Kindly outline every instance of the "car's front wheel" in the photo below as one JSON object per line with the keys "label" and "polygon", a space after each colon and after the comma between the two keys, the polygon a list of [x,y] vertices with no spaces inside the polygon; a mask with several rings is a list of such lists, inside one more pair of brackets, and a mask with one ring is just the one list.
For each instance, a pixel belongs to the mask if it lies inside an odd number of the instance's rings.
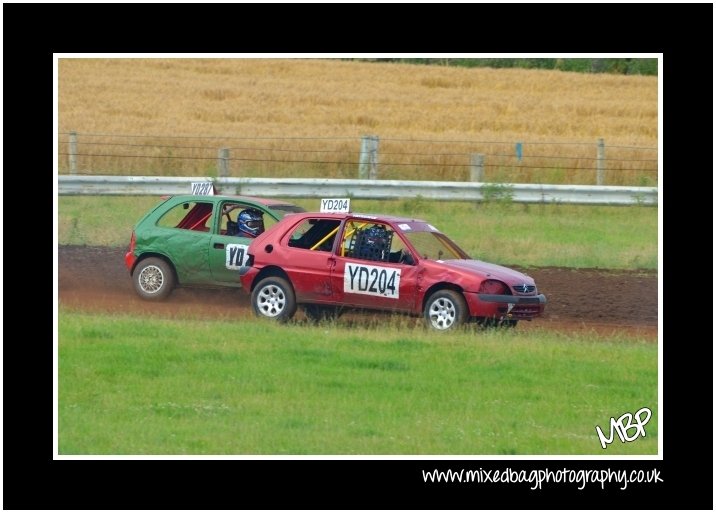
{"label": "car's front wheel", "polygon": [[168,263],[160,258],[152,257],[143,260],[137,264],[132,276],[135,289],[138,295],[142,298],[148,300],[162,300],[168,297],[175,285],[175,280],[174,271]]}
{"label": "car's front wheel", "polygon": [[453,290],[445,289],[434,292],[427,300],[424,311],[424,316],[428,326],[436,330],[445,331],[456,328],[464,323],[468,316],[467,307],[463,295]]}
{"label": "car's front wheel", "polygon": [[252,293],[252,305],[254,312],[259,316],[284,321],[291,319],[295,313],[297,308],[294,291],[289,282],[280,277],[266,277],[257,284]]}

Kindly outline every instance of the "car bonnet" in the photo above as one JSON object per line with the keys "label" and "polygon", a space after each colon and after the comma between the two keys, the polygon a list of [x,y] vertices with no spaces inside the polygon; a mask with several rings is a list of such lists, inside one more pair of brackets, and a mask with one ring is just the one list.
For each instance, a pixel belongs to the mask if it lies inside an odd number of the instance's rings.
{"label": "car bonnet", "polygon": [[489,278],[497,279],[506,282],[507,284],[524,283],[534,286],[534,281],[530,276],[515,270],[506,267],[477,260],[442,260],[435,262],[450,268],[455,268],[459,270],[471,272],[483,275]]}

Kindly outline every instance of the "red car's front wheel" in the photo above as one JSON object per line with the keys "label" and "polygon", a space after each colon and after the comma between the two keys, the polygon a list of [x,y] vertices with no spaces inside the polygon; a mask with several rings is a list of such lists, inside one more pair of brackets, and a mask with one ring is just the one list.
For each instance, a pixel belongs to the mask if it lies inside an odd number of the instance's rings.
{"label": "red car's front wheel", "polygon": [[424,316],[429,327],[439,331],[444,331],[456,328],[464,323],[468,315],[466,303],[462,294],[448,289],[437,291],[430,296],[426,303],[424,311]]}
{"label": "red car's front wheel", "polygon": [[291,319],[295,313],[297,307],[295,299],[295,295],[292,287],[285,279],[278,277],[266,277],[257,284],[252,293],[252,304],[254,311],[258,316],[284,321]]}

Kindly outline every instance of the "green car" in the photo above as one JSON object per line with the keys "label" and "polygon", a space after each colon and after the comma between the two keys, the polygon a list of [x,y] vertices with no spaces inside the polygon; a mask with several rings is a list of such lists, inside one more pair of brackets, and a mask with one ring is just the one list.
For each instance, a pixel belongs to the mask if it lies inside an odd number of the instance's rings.
{"label": "green car", "polygon": [[281,201],[237,196],[205,195],[180,195],[167,198],[141,218],[133,230],[128,251],[125,256],[125,263],[132,277],[135,289],[140,297],[150,300],[166,299],[175,286],[217,286],[240,287],[239,270],[248,257],[248,247],[254,238],[288,214],[306,211],[302,207]]}

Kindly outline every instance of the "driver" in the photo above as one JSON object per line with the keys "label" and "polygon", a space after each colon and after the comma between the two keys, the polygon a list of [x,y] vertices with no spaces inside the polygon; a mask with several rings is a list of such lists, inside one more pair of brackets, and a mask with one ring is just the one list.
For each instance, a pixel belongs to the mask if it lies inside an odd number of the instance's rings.
{"label": "driver", "polygon": [[385,261],[391,245],[391,234],[383,225],[376,225],[364,230],[362,247],[360,248],[358,257],[370,260],[381,261]]}
{"label": "driver", "polygon": [[238,223],[238,231],[236,235],[243,237],[254,238],[264,232],[263,214],[260,210],[249,208],[240,212],[237,219]]}

